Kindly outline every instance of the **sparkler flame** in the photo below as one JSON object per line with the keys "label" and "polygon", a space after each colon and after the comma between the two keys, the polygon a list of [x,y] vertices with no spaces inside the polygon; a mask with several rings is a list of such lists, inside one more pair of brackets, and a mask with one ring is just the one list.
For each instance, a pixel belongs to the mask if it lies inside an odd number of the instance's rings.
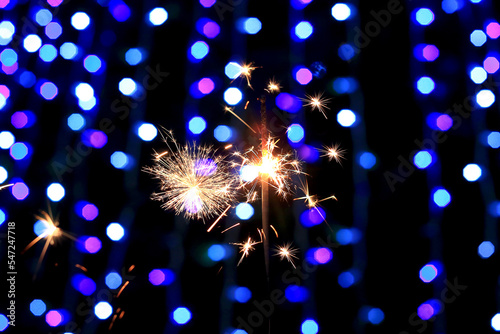
{"label": "sparkler flame", "polygon": [[[278,147],[277,144],[279,140],[273,138],[269,136],[264,149],[257,149],[253,147],[244,153],[237,152],[233,154],[241,159],[240,169],[244,168],[245,166],[249,166],[251,170],[257,171],[259,175],[267,180],[267,183],[275,189],[277,194],[284,197],[293,192],[293,186],[291,176],[294,175],[303,174],[299,160],[293,159],[292,153],[276,153]],[[243,186],[252,182],[253,186],[247,194],[247,200],[252,201],[256,199],[255,189],[257,184],[251,180],[242,180]]]}
{"label": "sparkler flame", "polygon": [[176,142],[171,132],[167,132],[164,140],[169,149],[169,154],[162,153],[156,156],[155,163],[152,167],[147,167],[143,169],[160,181],[160,187],[161,191],[152,195],[152,200],[163,201],[162,207],[167,210],[174,210],[178,215],[182,214],[189,219],[208,219],[224,212],[226,208],[234,203],[238,185],[236,176],[230,172],[229,165],[224,156],[215,154],[216,150],[209,146],[199,146],[195,144],[187,144],[182,147]]}

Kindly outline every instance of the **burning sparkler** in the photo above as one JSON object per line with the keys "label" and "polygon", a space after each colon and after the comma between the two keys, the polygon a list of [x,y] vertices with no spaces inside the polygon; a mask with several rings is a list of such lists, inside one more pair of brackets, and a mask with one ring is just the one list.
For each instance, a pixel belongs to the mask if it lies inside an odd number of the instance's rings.
{"label": "burning sparkler", "polygon": [[154,166],[143,169],[160,181],[160,187],[161,191],[152,195],[152,199],[164,202],[162,207],[167,210],[173,210],[178,214],[183,213],[187,219],[208,219],[223,212],[234,203],[237,189],[237,178],[229,169],[229,164],[224,160],[224,156],[216,154],[216,150],[209,146],[198,146],[194,144],[187,144],[182,147],[176,142],[170,131],[164,140],[169,149],[166,153],[158,154]]}
{"label": "burning sparkler", "polygon": [[327,103],[332,99],[328,98],[324,98],[322,93],[314,95],[306,95],[306,99],[302,99],[307,103],[304,105],[312,108],[312,110],[316,110],[316,109],[321,113],[322,113],[325,118],[327,118],[325,111],[325,109],[330,109],[327,105]]}

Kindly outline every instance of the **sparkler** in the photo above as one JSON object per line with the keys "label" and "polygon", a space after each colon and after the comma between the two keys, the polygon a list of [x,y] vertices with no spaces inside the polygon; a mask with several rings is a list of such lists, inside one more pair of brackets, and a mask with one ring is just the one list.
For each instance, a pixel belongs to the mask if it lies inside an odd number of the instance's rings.
{"label": "sparkler", "polygon": [[176,142],[171,132],[167,132],[168,138],[163,138],[169,150],[157,156],[154,166],[143,169],[160,181],[160,187],[161,191],[152,195],[152,200],[163,201],[162,207],[167,210],[173,209],[177,215],[182,214],[189,219],[208,219],[216,215],[221,214],[234,203],[237,189],[237,178],[229,169],[229,164],[224,160],[224,156],[216,154],[216,150],[209,146],[196,146],[196,144],[187,144],[182,147]]}
{"label": "sparkler", "polygon": [[321,156],[324,157],[324,156],[328,157],[329,161],[335,160],[337,163],[341,164],[341,160],[345,159],[344,155],[346,151],[343,149],[339,147],[339,143],[334,145],[329,147],[330,146],[324,146],[324,149],[320,149],[320,152],[326,153]]}
{"label": "sparkler", "polygon": [[332,99],[328,98],[323,98],[323,93],[318,93],[320,94],[312,95],[306,95],[306,99],[301,99],[306,102],[308,102],[304,105],[312,108],[312,110],[316,110],[317,109],[327,120],[326,112],[325,114],[325,109],[330,109],[326,104]]}

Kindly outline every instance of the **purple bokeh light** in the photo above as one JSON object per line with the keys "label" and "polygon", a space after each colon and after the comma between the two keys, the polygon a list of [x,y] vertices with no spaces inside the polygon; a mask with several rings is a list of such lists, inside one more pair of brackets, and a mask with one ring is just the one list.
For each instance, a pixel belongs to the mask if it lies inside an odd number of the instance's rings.
{"label": "purple bokeh light", "polygon": [[213,81],[209,78],[202,78],[198,83],[198,89],[202,94],[206,95],[210,93],[214,90],[215,86]]}
{"label": "purple bokeh light", "polygon": [[443,114],[437,118],[436,123],[437,127],[442,131],[446,131],[450,129],[453,125],[453,121],[451,117],[449,115]]}

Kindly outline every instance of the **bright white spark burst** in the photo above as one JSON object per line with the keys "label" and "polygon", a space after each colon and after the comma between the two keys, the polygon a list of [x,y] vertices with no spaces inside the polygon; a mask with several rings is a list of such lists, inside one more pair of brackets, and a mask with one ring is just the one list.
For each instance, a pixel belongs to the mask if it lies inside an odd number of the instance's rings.
{"label": "bright white spark burst", "polygon": [[272,94],[277,93],[279,93],[282,87],[279,84],[279,83],[273,80],[270,80],[266,89],[265,89],[268,93]]}
{"label": "bright white spark burst", "polygon": [[307,103],[304,105],[312,108],[312,110],[317,110],[322,113],[325,118],[327,118],[325,111],[325,109],[330,109],[327,105],[327,103],[332,99],[328,98],[323,98],[323,93],[318,93],[320,94],[312,95],[306,95],[306,99],[301,99]]}
{"label": "bright white spark burst", "polygon": [[[273,187],[280,196],[284,197],[293,192],[292,175],[303,174],[299,160],[293,159],[292,153],[274,153],[278,147],[277,144],[279,140],[269,137],[264,150],[252,147],[245,153],[236,152],[234,155],[241,159],[240,168],[246,165],[256,167],[260,175],[263,176],[268,180],[268,184]],[[242,181],[244,186],[249,183],[254,183],[247,195],[247,201],[254,201],[257,197],[255,190],[258,182],[251,181],[246,183]]]}
{"label": "bright white spark burst", "polygon": [[261,241],[253,241],[250,236],[248,239],[246,242],[242,243],[232,243],[233,245],[240,246],[240,253],[242,253],[242,255],[238,263],[238,267],[240,265],[244,258],[248,256],[250,251],[254,250],[256,248],[252,247],[255,246],[257,244],[261,243]]}
{"label": "bright white spark burst", "polygon": [[276,246],[278,247],[274,250],[275,252],[274,256],[280,256],[280,259],[283,260],[285,259],[292,264],[293,267],[296,268],[294,261],[294,259],[298,259],[299,258],[295,255],[298,253],[298,249],[294,248],[291,247],[291,244],[287,244],[282,246]]}
{"label": "bright white spark burst", "polygon": [[252,73],[252,72],[259,67],[257,67],[251,66],[255,63],[251,62],[251,63],[239,65],[240,69],[239,73],[239,77],[242,77],[246,79],[248,87],[252,88],[253,89],[250,82]]}
{"label": "bright white spark burst", "polygon": [[238,177],[230,171],[229,165],[224,156],[214,154],[217,152],[210,146],[198,146],[194,143],[180,147],[170,131],[164,140],[169,149],[167,152],[157,155],[155,165],[143,169],[160,181],[160,187],[161,191],[153,194],[151,199],[163,202],[162,207],[166,210],[174,210],[178,215],[182,214],[189,219],[208,219],[224,212],[226,208],[234,203],[238,184]]}
{"label": "bright white spark burst", "polygon": [[345,159],[344,155],[346,152],[344,149],[340,148],[339,144],[335,144],[337,145],[329,146],[324,146],[324,149],[321,149],[320,152],[325,153],[321,156],[324,157],[324,156],[328,157],[329,161],[335,160],[337,163],[341,164],[341,160]]}

